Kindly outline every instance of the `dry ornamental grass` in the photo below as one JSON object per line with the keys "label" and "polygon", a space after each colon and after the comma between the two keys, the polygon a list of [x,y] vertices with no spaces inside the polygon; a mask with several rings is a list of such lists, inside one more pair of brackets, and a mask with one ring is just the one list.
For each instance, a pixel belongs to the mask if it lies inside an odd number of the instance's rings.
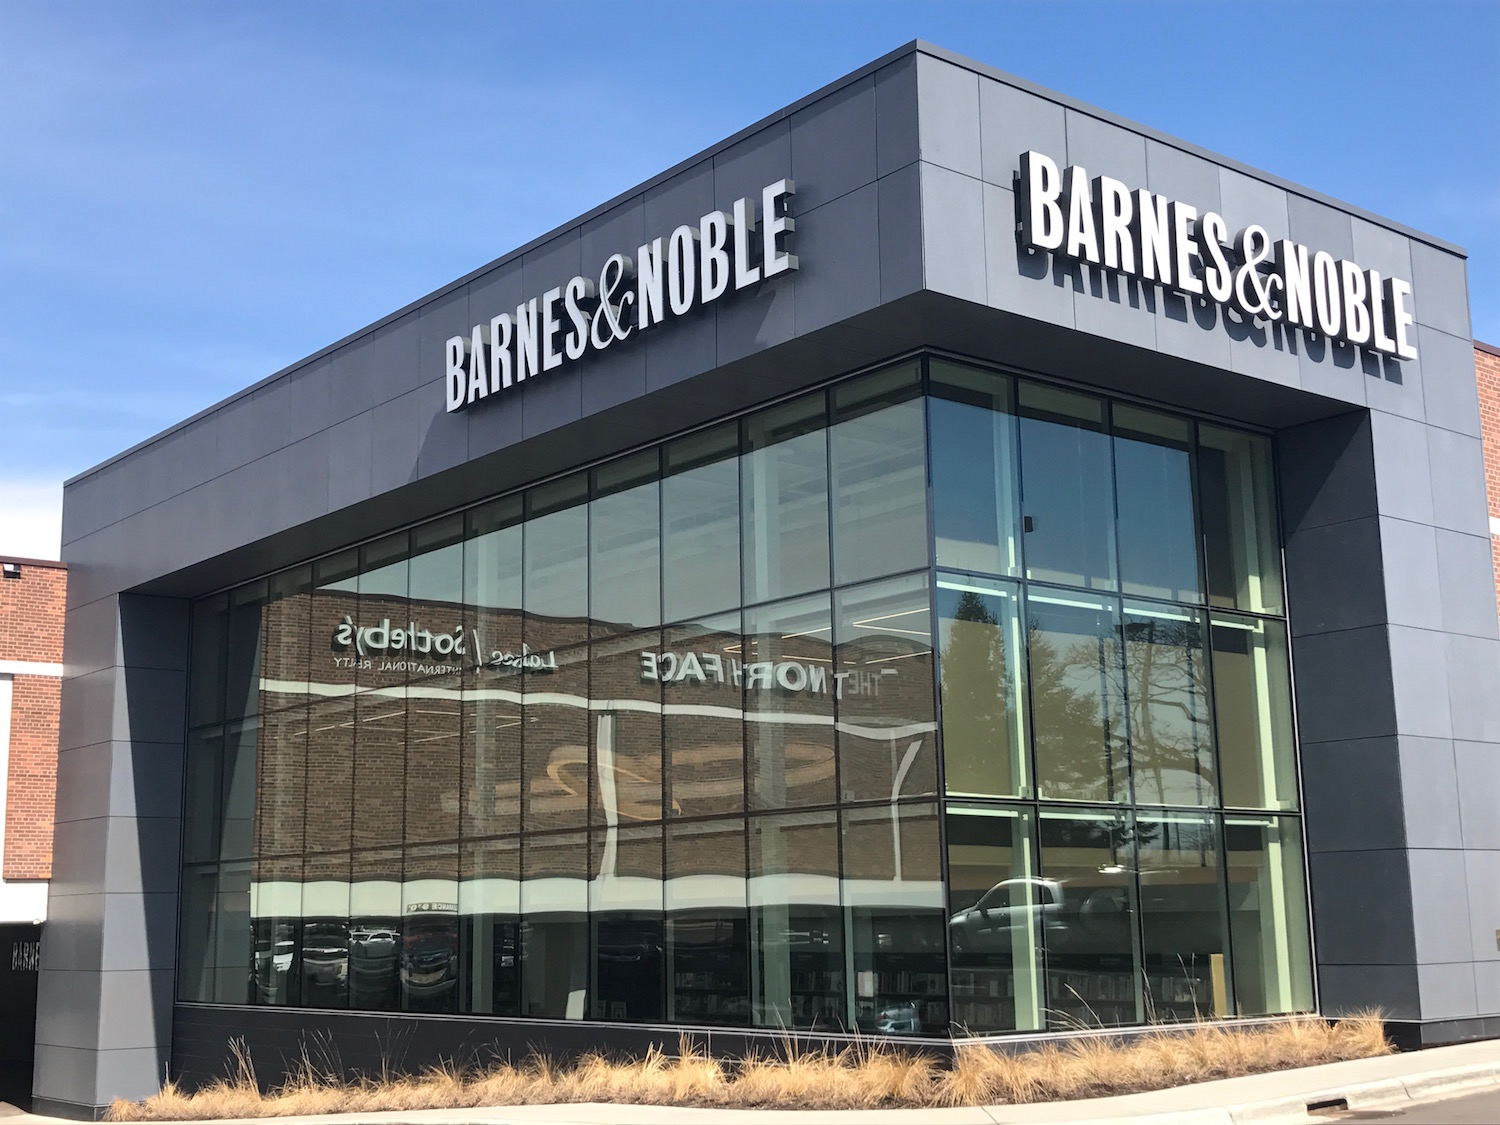
{"label": "dry ornamental grass", "polygon": [[960,1047],[951,1067],[876,1043],[858,1042],[841,1050],[806,1049],[788,1040],[782,1058],[715,1059],[684,1039],[676,1056],[653,1048],[643,1059],[623,1060],[592,1054],[567,1067],[539,1057],[467,1071],[442,1066],[414,1076],[386,1076],[348,1082],[314,1065],[306,1051],[286,1082],[262,1094],[244,1046],[232,1043],[233,1075],[189,1094],[172,1083],[143,1102],[115,1101],[105,1117],[112,1121],[170,1121],[535,1104],[605,1102],[733,1108],[853,1109],[1014,1104],[1132,1093],[1209,1080],[1386,1054],[1391,1051],[1378,1016],[1359,1016],[1332,1023],[1311,1016],[1251,1027],[1206,1023],[1178,1033],[1164,1029],[1124,1041],[1106,1036],[1073,1039],[1013,1053],[980,1045]]}

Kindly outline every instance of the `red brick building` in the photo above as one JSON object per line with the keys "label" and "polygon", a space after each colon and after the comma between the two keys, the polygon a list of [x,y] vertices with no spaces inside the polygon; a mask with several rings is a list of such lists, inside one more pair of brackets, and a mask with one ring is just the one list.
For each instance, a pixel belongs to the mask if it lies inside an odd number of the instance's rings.
{"label": "red brick building", "polygon": [[67,572],[61,563],[6,557],[0,560],[0,706],[0,768],[6,785],[0,795],[0,923],[40,922],[46,913],[46,881],[50,878],[58,753],[59,691],[62,673],[63,627]]}

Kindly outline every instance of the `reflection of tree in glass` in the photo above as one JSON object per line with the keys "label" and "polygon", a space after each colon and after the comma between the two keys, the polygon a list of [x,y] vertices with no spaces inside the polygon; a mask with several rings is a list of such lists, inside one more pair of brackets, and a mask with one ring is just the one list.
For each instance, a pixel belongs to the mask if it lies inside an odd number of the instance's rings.
{"label": "reflection of tree in glass", "polygon": [[1037,757],[1038,786],[1043,797],[1082,800],[1122,800],[1128,798],[1126,736],[1118,641],[1111,635],[1078,635],[1046,630],[1033,623],[1029,627],[1030,676]]}
{"label": "reflection of tree in glass", "polygon": [[1215,786],[1207,707],[1207,689],[1201,625],[1195,620],[1131,617],[1127,609],[1123,632],[1131,749],[1137,800],[1143,803],[1210,804]]}
{"label": "reflection of tree in glass", "polygon": [[947,641],[941,655],[947,785],[950,791],[969,793],[1015,794],[1021,792],[1025,776],[1016,776],[1017,749],[1013,743],[1018,702],[1012,690],[1012,672],[1001,622],[979,593],[963,591],[952,612]]}

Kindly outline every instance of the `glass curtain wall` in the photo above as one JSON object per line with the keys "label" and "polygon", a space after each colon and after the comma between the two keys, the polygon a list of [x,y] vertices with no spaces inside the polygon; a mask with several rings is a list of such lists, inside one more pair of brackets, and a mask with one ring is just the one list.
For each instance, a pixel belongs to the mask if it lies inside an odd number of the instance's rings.
{"label": "glass curtain wall", "polygon": [[933,360],[929,372],[929,444],[931,449],[952,994],[955,1026],[981,1033],[1303,1011],[1313,1003],[1277,520],[1270,439],[1068,389]]}
{"label": "glass curtain wall", "polygon": [[894,365],[201,600],[193,607],[179,989],[183,1001],[915,1035],[982,1033],[1303,1010],[1313,1002],[1270,441],[1262,437],[933,357]]}
{"label": "glass curtain wall", "polygon": [[203,601],[195,610],[180,997],[190,1001],[612,1021],[941,1033],[948,1027],[937,798],[939,790],[922,362],[909,361],[305,565]]}

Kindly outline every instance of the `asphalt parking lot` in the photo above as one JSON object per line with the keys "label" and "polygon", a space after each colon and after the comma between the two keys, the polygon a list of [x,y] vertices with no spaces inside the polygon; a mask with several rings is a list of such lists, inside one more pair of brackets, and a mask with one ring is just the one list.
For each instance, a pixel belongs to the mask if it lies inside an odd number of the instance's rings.
{"label": "asphalt parking lot", "polygon": [[1366,1112],[1330,1115],[1329,1121],[1364,1121],[1399,1122],[1426,1125],[1493,1125],[1500,1122],[1500,1090],[1428,1103],[1394,1113],[1378,1112]]}

